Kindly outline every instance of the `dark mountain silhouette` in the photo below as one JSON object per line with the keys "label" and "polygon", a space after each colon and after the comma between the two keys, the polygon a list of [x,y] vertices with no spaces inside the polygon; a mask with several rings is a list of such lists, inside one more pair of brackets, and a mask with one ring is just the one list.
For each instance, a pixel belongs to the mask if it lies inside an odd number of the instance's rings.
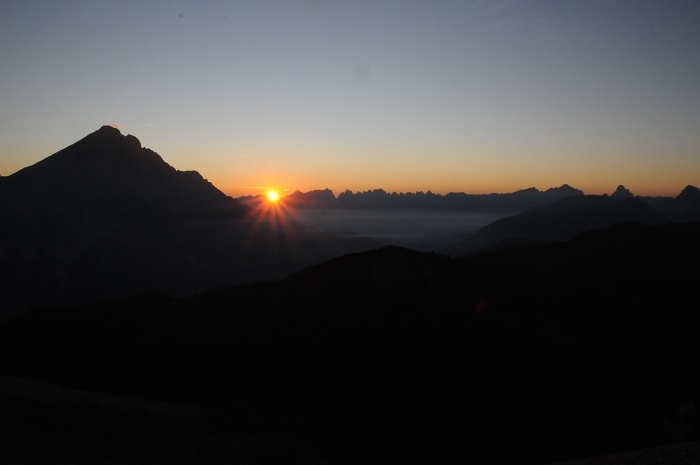
{"label": "dark mountain silhouette", "polygon": [[689,185],[675,198],[669,197],[637,197],[663,215],[674,221],[681,222],[689,221],[694,222],[700,221],[700,189]]}
{"label": "dark mountain silhouette", "polygon": [[[211,440],[209,455],[219,450],[243,455],[255,438],[267,448],[321,463],[547,463],[698,438],[697,404],[700,387],[693,370],[700,347],[696,284],[699,278],[700,225],[671,223],[659,225],[626,224],[582,234],[567,242],[479,253],[457,259],[392,247],[343,256],[308,268],[281,281],[229,288],[189,298],[148,295],[102,304],[33,310],[0,325],[0,373],[42,380],[85,390],[196,405],[217,415],[218,423],[199,417],[213,438],[234,436],[240,451]],[[257,463],[278,463],[278,452],[256,457]],[[181,449],[195,448],[185,434]],[[259,406],[248,415],[250,401]]]}
{"label": "dark mountain silhouette", "polygon": [[680,193],[676,199],[676,206],[677,211],[676,214],[681,221],[689,221],[696,222],[700,221],[700,189],[689,185]]}
{"label": "dark mountain silhouette", "polygon": [[[540,191],[534,187],[506,194],[478,194],[450,193],[445,195],[428,192],[389,193],[382,189],[354,193],[348,189],[336,198],[330,189],[314,190],[305,193],[297,191],[283,198],[283,202],[291,207],[300,208],[376,209],[411,209],[462,210],[484,213],[505,212],[512,213],[546,205],[554,201],[568,196],[583,195],[583,192],[566,184],[559,187]],[[253,204],[260,200],[251,195],[239,198],[242,203]]]}
{"label": "dark mountain silhouette", "polygon": [[700,189],[689,185],[681,192],[677,198],[681,202],[689,205],[696,204],[700,203]]}
{"label": "dark mountain silhouette", "polygon": [[283,198],[288,205],[298,208],[337,208],[337,203],[332,191],[328,189],[322,190],[314,190],[304,193],[298,190]]}
{"label": "dark mountain silhouette", "polygon": [[222,193],[195,171],[178,171],[163,161],[157,153],[142,147],[138,139],[131,135],[123,136],[116,128],[105,126],[81,140],[49,157],[6,178],[3,183],[2,223],[26,217],[28,210],[50,217],[57,216],[69,223],[89,217],[94,222],[101,222],[107,225],[159,220],[188,220],[218,217],[240,217],[246,210],[240,203]]}
{"label": "dark mountain silhouette", "polygon": [[616,199],[620,199],[633,198],[634,196],[630,190],[626,189],[623,185],[619,185],[616,190],[611,196],[611,198]]}
{"label": "dark mountain silhouette", "polygon": [[189,294],[232,284],[265,279],[278,279],[311,264],[340,254],[376,246],[376,242],[323,237],[289,221],[283,229],[269,217],[251,214],[250,209],[224,194],[194,171],[178,171],[163,161],[157,153],[142,147],[137,138],[130,135],[124,136],[115,128],[105,126],[87,137],[33,165],[2,179],[0,186],[0,299],[0,318],[8,313],[41,305],[102,300],[146,292],[160,291],[175,295]]}
{"label": "dark mountain silhouette", "polygon": [[[582,191],[565,184],[559,187],[540,191],[533,187],[506,194],[479,194],[451,193],[444,195],[427,192],[390,193],[380,189],[354,193],[348,189],[336,198],[331,190],[327,189],[304,192],[297,191],[283,198],[283,203],[290,207],[296,208],[325,209],[406,209],[467,211],[477,213],[499,213],[516,214],[532,208],[544,207],[556,201],[568,197],[585,195]],[[666,197],[637,196],[620,184],[610,197],[617,200],[635,198],[644,202],[663,216],[673,221],[681,222],[690,221],[695,222],[700,221],[700,208],[699,189],[688,185],[677,198]],[[244,205],[258,205],[264,196],[246,196],[238,198]]]}
{"label": "dark mountain silhouette", "polygon": [[527,243],[534,244],[568,240],[585,231],[608,228],[618,223],[660,224],[669,220],[638,199],[587,195],[589,196],[573,196],[561,199],[546,207],[530,209],[520,214],[498,220],[482,228],[460,244],[450,250],[450,254],[457,255],[495,246],[501,247]]}

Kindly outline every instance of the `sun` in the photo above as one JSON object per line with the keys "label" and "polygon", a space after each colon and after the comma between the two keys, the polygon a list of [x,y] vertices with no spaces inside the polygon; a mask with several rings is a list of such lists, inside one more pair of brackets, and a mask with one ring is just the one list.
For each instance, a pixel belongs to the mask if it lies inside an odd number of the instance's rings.
{"label": "sun", "polygon": [[268,191],[266,195],[267,195],[268,200],[272,202],[275,202],[279,200],[279,196],[277,192],[275,191]]}

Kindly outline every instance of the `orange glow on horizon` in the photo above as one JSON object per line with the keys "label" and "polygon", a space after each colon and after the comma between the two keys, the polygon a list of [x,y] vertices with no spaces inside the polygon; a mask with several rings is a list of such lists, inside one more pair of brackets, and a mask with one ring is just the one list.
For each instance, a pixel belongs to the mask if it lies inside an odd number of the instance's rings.
{"label": "orange glow on horizon", "polygon": [[250,208],[248,215],[248,219],[252,221],[252,226],[250,233],[254,235],[259,228],[266,229],[272,228],[285,235],[294,234],[297,217],[296,211],[288,205],[285,198],[280,196],[277,191],[267,191],[264,195],[260,194],[244,203]]}
{"label": "orange glow on horizon", "polygon": [[675,197],[688,185],[700,186],[689,179],[673,182],[652,181],[629,176],[625,179],[603,179],[593,182],[575,176],[563,177],[556,179],[536,179],[532,181],[511,180],[489,183],[488,179],[468,180],[463,183],[451,182],[422,183],[417,182],[413,184],[391,182],[372,184],[365,182],[332,183],[323,181],[316,184],[309,182],[294,182],[286,183],[284,191],[270,188],[224,188],[223,191],[234,198],[259,194],[266,205],[271,205],[285,202],[286,195],[297,190],[303,193],[315,190],[331,189],[335,197],[348,190],[354,193],[383,189],[388,193],[429,192],[445,195],[451,192],[480,195],[496,193],[505,194],[533,187],[541,191],[559,187],[564,184],[581,190],[588,195],[612,194],[621,183],[636,196],[660,196]]}

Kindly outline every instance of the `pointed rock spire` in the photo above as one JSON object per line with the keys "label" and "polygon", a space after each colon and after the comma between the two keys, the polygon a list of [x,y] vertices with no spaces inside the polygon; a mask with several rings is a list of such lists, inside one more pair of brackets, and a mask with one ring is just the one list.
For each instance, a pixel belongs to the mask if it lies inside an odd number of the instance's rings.
{"label": "pointed rock spire", "polygon": [[619,185],[616,190],[611,196],[612,199],[618,199],[633,198],[634,196],[630,190],[626,189],[623,185]]}

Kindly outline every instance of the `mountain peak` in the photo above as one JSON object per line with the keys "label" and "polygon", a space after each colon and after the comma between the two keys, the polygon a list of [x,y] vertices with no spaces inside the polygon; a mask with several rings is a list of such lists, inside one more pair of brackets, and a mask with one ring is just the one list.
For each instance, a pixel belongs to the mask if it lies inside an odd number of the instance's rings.
{"label": "mountain peak", "polygon": [[120,143],[135,148],[142,148],[141,144],[138,138],[130,134],[124,136],[119,129],[113,126],[105,125],[101,127],[101,128],[85,137],[83,140],[91,140],[112,143]]}
{"label": "mountain peak", "polygon": [[578,189],[574,188],[567,184],[563,184],[562,186],[548,189],[543,192],[545,194],[555,200],[571,196],[580,195],[584,195],[584,192]]}
{"label": "mountain peak", "polygon": [[25,192],[25,200],[31,199],[38,205],[52,205],[52,210],[59,211],[66,209],[85,212],[100,211],[109,211],[112,216],[126,222],[150,220],[240,216],[245,210],[240,204],[220,191],[198,173],[178,171],[166,162],[154,151],[143,147],[138,138],[132,135],[122,135],[119,129],[111,126],[104,126],[80,140],[33,165],[23,169],[7,178],[14,185],[16,192]]}
{"label": "mountain peak", "polygon": [[687,185],[681,192],[676,199],[683,201],[689,201],[696,202],[700,201],[700,189],[691,185]]}
{"label": "mountain peak", "polygon": [[117,134],[121,135],[121,134],[120,130],[116,127],[111,125],[103,125],[97,132],[105,134]]}
{"label": "mountain peak", "polygon": [[631,191],[626,188],[622,185],[619,185],[615,191],[611,196],[611,198],[616,199],[618,199],[633,198],[634,196]]}

